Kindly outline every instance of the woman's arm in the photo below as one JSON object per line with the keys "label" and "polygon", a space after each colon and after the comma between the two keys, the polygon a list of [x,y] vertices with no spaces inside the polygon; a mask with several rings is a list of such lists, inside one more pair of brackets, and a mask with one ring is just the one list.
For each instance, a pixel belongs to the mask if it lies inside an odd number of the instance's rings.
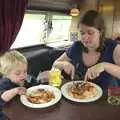
{"label": "woman's arm", "polygon": [[101,72],[105,71],[115,77],[116,77],[120,79],[120,51],[119,53],[120,49],[120,45],[117,45],[113,53],[113,57],[115,64],[109,63],[107,62],[103,62],[91,67],[91,68],[88,69],[85,76],[85,80],[89,79],[93,79],[99,76]]}
{"label": "woman's arm", "polygon": [[105,71],[114,76],[120,79],[120,44],[118,44],[115,49],[113,53],[113,57],[115,64],[107,63],[105,63],[105,68],[104,66]]}
{"label": "woman's arm", "polygon": [[70,60],[65,52],[56,60],[55,61],[53,64],[53,66],[59,68],[61,71],[63,69],[63,65],[65,62],[69,62]]}
{"label": "woman's arm", "polygon": [[70,63],[70,58],[66,55],[68,54],[64,53],[53,63],[53,67],[55,67],[61,70],[64,70],[67,74],[71,76],[72,80],[74,78],[75,70],[74,66]]}

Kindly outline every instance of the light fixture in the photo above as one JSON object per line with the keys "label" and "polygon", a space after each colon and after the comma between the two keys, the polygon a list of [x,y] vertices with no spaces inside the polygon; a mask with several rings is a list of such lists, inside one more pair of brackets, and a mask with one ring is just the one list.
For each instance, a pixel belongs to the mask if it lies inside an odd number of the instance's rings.
{"label": "light fixture", "polygon": [[76,4],[70,11],[70,15],[72,16],[76,16],[80,15],[80,11],[77,7]]}

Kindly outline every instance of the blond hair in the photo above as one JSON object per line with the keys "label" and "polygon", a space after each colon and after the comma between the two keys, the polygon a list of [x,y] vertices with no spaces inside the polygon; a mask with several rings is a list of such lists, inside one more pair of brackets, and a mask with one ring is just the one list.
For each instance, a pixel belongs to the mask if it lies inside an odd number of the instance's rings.
{"label": "blond hair", "polygon": [[0,57],[0,72],[2,75],[6,75],[13,69],[17,68],[17,66],[21,63],[28,64],[27,61],[28,60],[24,57],[26,56],[24,56],[19,52],[15,50],[11,51],[5,53],[1,56]]}

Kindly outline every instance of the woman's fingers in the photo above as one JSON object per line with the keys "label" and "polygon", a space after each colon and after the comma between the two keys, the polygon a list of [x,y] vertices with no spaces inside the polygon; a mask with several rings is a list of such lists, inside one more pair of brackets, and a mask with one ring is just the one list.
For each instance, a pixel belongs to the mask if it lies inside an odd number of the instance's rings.
{"label": "woman's fingers", "polygon": [[65,73],[66,72],[69,76],[71,72],[71,68],[66,66],[64,69]]}
{"label": "woman's fingers", "polygon": [[75,74],[75,68],[76,67],[72,66],[71,73],[71,78],[73,81]]}
{"label": "woman's fingers", "polygon": [[64,70],[67,74],[71,76],[71,79],[74,79],[75,72],[75,68],[71,63],[67,62],[65,63],[64,64]]}
{"label": "woman's fingers", "polygon": [[104,65],[103,64],[105,63],[100,63],[88,69],[85,76],[85,80],[90,79],[94,79],[100,75],[100,73],[104,71]]}
{"label": "woman's fingers", "polygon": [[87,81],[88,80],[87,73],[84,78],[84,81]]}

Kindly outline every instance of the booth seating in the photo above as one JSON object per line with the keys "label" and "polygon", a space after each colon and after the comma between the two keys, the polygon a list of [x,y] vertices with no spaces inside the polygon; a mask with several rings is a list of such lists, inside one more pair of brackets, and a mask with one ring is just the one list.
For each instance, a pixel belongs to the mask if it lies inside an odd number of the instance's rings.
{"label": "booth seating", "polygon": [[34,46],[30,47],[17,49],[19,51],[25,56],[26,56],[26,57],[28,61],[28,74],[32,75],[36,77],[37,77],[38,73],[41,71],[50,70],[54,61],[66,50],[62,49],[58,49],[46,46],[47,45],[37,45],[39,46]]}

